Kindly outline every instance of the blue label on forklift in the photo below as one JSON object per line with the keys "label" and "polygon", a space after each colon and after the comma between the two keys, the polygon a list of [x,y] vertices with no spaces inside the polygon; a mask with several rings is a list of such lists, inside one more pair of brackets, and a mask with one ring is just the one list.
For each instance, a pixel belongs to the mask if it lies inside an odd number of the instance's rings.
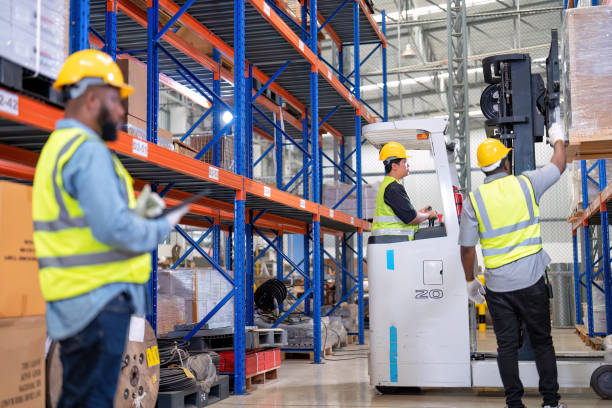
{"label": "blue label on forklift", "polygon": [[390,362],[390,382],[398,382],[398,378],[397,355],[397,328],[394,326],[390,326],[390,350],[389,354]]}
{"label": "blue label on forklift", "polygon": [[386,251],[387,259],[387,269],[390,270],[394,270],[394,250],[388,250]]}

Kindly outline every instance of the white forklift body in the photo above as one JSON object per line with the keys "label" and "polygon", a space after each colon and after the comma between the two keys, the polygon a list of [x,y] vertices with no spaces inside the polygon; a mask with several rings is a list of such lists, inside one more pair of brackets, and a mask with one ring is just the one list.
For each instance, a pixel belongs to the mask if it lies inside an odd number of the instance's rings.
{"label": "white forklift body", "polygon": [[[378,123],[364,126],[363,133],[370,143],[379,148],[390,140],[402,143],[407,150],[430,150],[435,164],[443,208],[437,210],[444,215],[444,224],[420,229],[412,242],[407,237],[371,236],[367,246],[370,325],[370,347],[369,366],[370,384],[380,387],[503,387],[495,358],[472,359],[472,352],[476,351],[470,340],[470,317],[465,279],[460,259],[458,242],[459,226],[453,187],[459,185],[452,151],[448,151],[444,135],[447,123],[445,119],[426,119]],[[561,387],[589,387],[592,372],[604,363],[603,353],[589,354],[589,358],[558,359],[559,382]],[[534,361],[520,361],[520,375],[525,387],[538,387],[538,376]]]}

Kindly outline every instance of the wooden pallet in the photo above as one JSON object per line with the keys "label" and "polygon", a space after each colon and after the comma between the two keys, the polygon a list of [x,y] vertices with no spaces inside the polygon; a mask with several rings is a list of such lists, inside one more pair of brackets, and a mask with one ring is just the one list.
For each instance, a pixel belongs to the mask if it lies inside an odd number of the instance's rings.
{"label": "wooden pallet", "polygon": [[602,350],[603,341],[603,337],[599,336],[596,336],[592,338],[588,336],[588,331],[585,325],[576,325],[575,327],[576,331],[585,344],[589,346],[595,350]]}
{"label": "wooden pallet", "polygon": [[268,381],[278,379],[278,368],[274,368],[269,370],[251,375],[246,377],[246,387],[247,391],[251,390],[254,384],[264,384]]}
{"label": "wooden pallet", "polygon": [[568,218],[568,223],[573,224],[578,221],[582,221],[583,210],[579,210],[572,213]]}
{"label": "wooden pallet", "polygon": [[[300,351],[290,350],[292,351],[281,351],[281,360],[303,360],[314,361],[314,352],[306,350]],[[328,356],[332,355],[333,353],[332,347],[329,347],[321,351],[321,356],[324,360]]]}
{"label": "wooden pallet", "polygon": [[567,148],[567,161],[570,162],[574,160],[593,159],[608,158],[612,157],[612,128],[601,128],[596,130],[582,133],[574,131],[570,132],[570,142]]}

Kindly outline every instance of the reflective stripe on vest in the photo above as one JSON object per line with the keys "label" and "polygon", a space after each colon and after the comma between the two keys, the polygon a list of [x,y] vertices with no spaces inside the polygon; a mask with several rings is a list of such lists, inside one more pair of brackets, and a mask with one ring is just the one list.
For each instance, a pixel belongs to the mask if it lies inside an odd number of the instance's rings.
{"label": "reflective stripe on vest", "polygon": [[408,236],[409,240],[413,240],[415,234],[418,229],[418,225],[405,224],[400,218],[396,216],[392,208],[384,202],[384,194],[387,187],[392,183],[398,181],[391,176],[385,176],[377,195],[376,209],[372,225],[372,235],[378,236],[383,235],[399,235]]}
{"label": "reflective stripe on vest", "polygon": [[539,218],[539,208],[536,202],[531,183],[526,177],[507,176],[482,185],[469,195],[479,223],[479,232],[485,264],[488,269],[494,269],[540,251],[542,246]]}
{"label": "reflective stripe on vest", "polygon": [[[151,258],[149,253],[142,254],[126,252],[107,245],[99,241],[94,237],[77,200],[68,195],[63,186],[62,171],[64,166],[72,156],[76,150],[87,138],[80,129],[58,129],[50,137],[42,151],[36,169],[33,193],[34,243],[39,265],[40,282],[43,295],[48,302],[81,295],[109,283],[120,282],[145,283],[149,278],[151,267]],[[131,177],[117,158],[113,156],[113,163],[116,174],[125,189],[129,207],[134,208],[135,200]]]}

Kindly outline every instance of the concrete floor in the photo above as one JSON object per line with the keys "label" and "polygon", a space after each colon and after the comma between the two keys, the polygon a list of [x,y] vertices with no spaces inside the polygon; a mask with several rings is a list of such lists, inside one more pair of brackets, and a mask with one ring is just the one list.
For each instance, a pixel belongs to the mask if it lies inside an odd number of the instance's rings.
{"label": "concrete floor", "polygon": [[[248,394],[243,396],[234,396],[214,405],[218,407],[315,407],[369,407],[482,408],[504,407],[505,403],[502,391],[479,392],[471,389],[444,389],[426,390],[419,395],[382,395],[369,385],[368,373],[367,346],[351,345],[337,352],[321,365],[315,365],[304,361],[288,360],[284,361],[279,371],[279,378],[258,386]],[[563,401],[571,408],[612,407],[611,401],[602,401],[591,389],[581,390],[562,390]],[[583,345],[572,330],[555,331],[555,339],[559,338],[558,348],[565,351],[574,351]],[[536,391],[527,391],[524,403],[529,407],[539,407],[542,403]],[[491,332],[480,336],[479,343],[486,346],[480,350],[494,349],[494,338]]]}

